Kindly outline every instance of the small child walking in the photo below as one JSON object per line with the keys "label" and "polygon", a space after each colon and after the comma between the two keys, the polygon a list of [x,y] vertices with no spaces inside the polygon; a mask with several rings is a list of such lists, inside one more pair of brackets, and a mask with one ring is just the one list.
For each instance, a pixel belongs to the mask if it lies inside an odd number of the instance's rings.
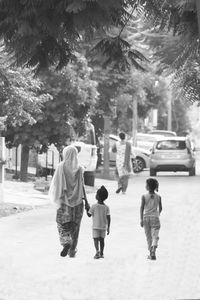
{"label": "small child walking", "polygon": [[159,184],[157,180],[152,178],[150,178],[146,180],[146,188],[148,192],[147,194],[143,195],[142,195],[140,211],[140,223],[141,227],[144,227],[144,229],[147,241],[148,249],[150,252],[149,256],[148,254],[148,259],[155,260],[156,260],[156,249],[158,245],[159,234],[160,226],[160,221],[159,217],[162,210],[162,207],[161,196],[154,191],[158,191]]}
{"label": "small child walking", "polygon": [[101,186],[101,188],[97,190],[96,197],[97,203],[87,208],[87,214],[90,218],[92,215],[93,223],[93,234],[94,244],[96,251],[94,258],[95,259],[103,258],[104,256],[104,247],[105,245],[104,238],[105,240],[106,230],[108,235],[110,232],[110,225],[111,219],[110,214],[110,210],[108,206],[104,204],[104,202],[108,197],[108,193],[107,189],[103,186]]}

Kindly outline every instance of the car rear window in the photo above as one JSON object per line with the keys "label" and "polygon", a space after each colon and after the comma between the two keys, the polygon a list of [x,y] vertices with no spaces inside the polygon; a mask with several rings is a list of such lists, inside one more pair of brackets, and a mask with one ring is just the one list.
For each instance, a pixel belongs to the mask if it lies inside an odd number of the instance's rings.
{"label": "car rear window", "polygon": [[163,135],[167,137],[177,136],[176,135],[174,132],[170,132],[164,131],[160,130],[162,131],[152,131],[151,134],[156,135]]}
{"label": "car rear window", "polygon": [[156,137],[154,136],[150,137],[152,136],[138,136],[136,137],[137,141],[150,142],[155,142],[156,141]]}
{"label": "car rear window", "polygon": [[166,141],[159,141],[156,146],[156,149],[161,150],[183,150],[187,148],[186,146],[186,142],[184,141],[168,140]]}

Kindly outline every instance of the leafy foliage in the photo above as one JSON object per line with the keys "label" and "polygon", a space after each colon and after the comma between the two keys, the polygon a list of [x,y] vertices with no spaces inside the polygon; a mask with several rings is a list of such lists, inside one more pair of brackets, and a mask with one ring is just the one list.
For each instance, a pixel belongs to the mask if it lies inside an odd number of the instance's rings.
{"label": "leafy foliage", "polygon": [[92,78],[98,83],[97,89],[99,94],[98,100],[95,105],[95,109],[91,113],[91,118],[94,125],[97,137],[103,136],[104,124],[104,116],[108,116],[112,119],[114,117],[113,113],[115,105],[115,99],[119,92],[121,86],[125,83],[124,74],[116,70],[114,71],[110,66],[106,69],[102,69],[101,67],[93,66],[93,74]]}
{"label": "leafy foliage", "polygon": [[155,108],[160,109],[161,106],[166,112],[166,106],[168,99],[167,91],[168,87],[166,86],[164,78],[155,74],[152,68],[151,72],[145,73],[134,70],[126,75],[126,83],[121,90],[121,94],[117,99],[117,117],[114,122],[116,128],[119,128],[124,131],[131,135],[132,133],[133,104],[133,101],[137,101],[138,128],[140,130],[145,130],[144,125],[144,120],[148,115],[150,110]]}
{"label": "leafy foliage", "polygon": [[[108,66],[112,66],[113,68],[123,72],[130,68],[132,66],[143,71],[145,71],[145,69],[142,65],[137,62],[146,60],[145,56],[141,53],[135,49],[131,49],[131,44],[120,36],[116,36],[114,37],[107,37],[103,39],[98,43],[96,45],[92,50],[93,53],[97,55],[100,52],[101,55],[103,55],[103,60],[102,67],[104,68]],[[98,61],[98,58],[96,58],[96,61]]]}
{"label": "leafy foliage", "polygon": [[199,75],[200,67],[198,63],[194,61],[191,61],[187,63],[187,68],[185,68],[184,72],[182,72],[180,76],[179,74],[174,78],[174,82],[173,85],[177,88],[173,90],[176,91],[174,92],[176,99],[185,99],[188,103],[192,103],[197,102],[199,106],[200,104],[199,100],[200,98],[200,77]]}
{"label": "leafy foliage", "polygon": [[[34,78],[31,70],[18,68],[19,69],[6,69],[5,67],[4,72],[6,77],[6,81],[0,81],[0,94],[1,116],[5,116],[5,122],[6,128],[5,134],[7,142],[16,145],[24,142],[28,138],[26,132],[25,133],[23,127],[26,123],[26,126],[31,126],[37,122],[38,116],[42,114],[42,108],[44,104],[50,97],[48,94],[41,92],[41,87],[42,83],[38,78]],[[20,136],[17,129],[22,128],[22,133]],[[1,57],[1,61],[4,61],[4,57]]]}
{"label": "leafy foliage", "polygon": [[138,111],[139,129],[140,127],[140,119],[142,124],[150,109],[162,107],[165,113],[167,109],[166,107],[168,99],[168,87],[165,82],[165,79],[155,73],[157,66],[153,65],[150,72],[144,72],[133,69],[122,73],[107,69],[105,70],[95,68],[93,76],[98,82],[99,100],[96,104],[95,108],[95,113],[92,118],[98,136],[102,136],[104,127],[103,118],[104,115],[109,115],[111,122],[112,132],[117,132],[118,129],[122,130],[131,135],[132,129],[133,107],[133,102],[136,98],[138,102]]}
{"label": "leafy foliage", "polygon": [[[102,42],[106,48],[106,53],[111,57],[113,53],[113,47],[117,47],[111,60],[116,62],[120,57],[120,64],[125,63],[125,67],[128,61],[135,62],[135,57],[138,57],[138,53],[136,53],[130,49],[125,51],[125,56],[121,55],[124,53],[124,46],[129,48],[125,41],[120,40],[119,36],[114,39],[109,41],[105,37],[112,26],[119,27],[123,29],[131,16],[129,9],[131,6],[135,10],[139,1],[137,0],[48,0],[50,1],[42,0],[0,0],[0,35],[4,42],[8,51],[14,55],[15,61],[19,66],[24,65],[35,67],[38,69],[43,69],[53,65],[60,69],[76,58],[74,50],[77,49],[79,42],[85,39],[90,40],[97,36],[103,36],[104,38]],[[96,47],[96,50],[101,47],[101,43]]]}
{"label": "leafy foliage", "polygon": [[50,143],[57,142],[64,139],[69,132],[65,132],[68,128],[67,122],[71,121],[76,128],[85,117],[98,95],[96,89],[96,83],[90,79],[91,69],[87,65],[86,60],[81,56],[75,65],[71,64],[59,72],[48,71],[41,77],[33,77],[31,70],[18,68],[19,69],[7,69],[6,73],[9,83],[1,82],[1,94],[0,103],[2,107],[2,116],[7,116],[6,121],[7,129],[5,133],[7,141],[12,145],[17,145],[21,144],[33,147],[36,141],[46,146]]}
{"label": "leafy foliage", "polygon": [[[128,110],[128,114],[132,112],[132,96],[141,86],[140,80],[144,71],[150,70],[149,66],[149,62],[146,58],[148,51],[148,47],[140,33],[140,25],[137,18],[133,15],[128,21],[125,27],[120,30],[115,28],[111,28],[109,35],[105,40],[101,40],[98,45],[101,49],[99,57],[96,57],[96,60],[92,60],[92,64],[94,71],[93,76],[98,83],[99,99],[96,106],[95,116],[92,118],[95,125],[96,132],[101,136],[103,132],[103,115],[109,115],[113,124],[113,132],[118,127],[117,120],[122,121],[119,116],[124,115],[123,122],[125,127],[128,121],[129,124],[131,119],[122,113],[123,109]],[[135,62],[131,62],[130,60],[123,60],[126,51],[127,57],[130,50],[135,56]],[[121,44],[119,53],[116,53],[118,47],[113,46],[114,42]],[[97,66],[100,61],[103,62],[102,65],[107,67],[105,70]],[[135,82],[131,79],[135,68]],[[118,64],[115,66],[115,59],[111,60],[114,56],[118,60]],[[110,48],[111,56],[106,52],[108,48]],[[122,106],[118,105],[121,99]],[[140,53],[145,52],[145,56]],[[143,62],[139,65],[138,61]],[[139,92],[143,93],[142,88]],[[102,57],[102,53],[106,55]]]}
{"label": "leafy foliage", "polygon": [[191,127],[189,117],[188,115],[189,105],[183,98],[178,98],[180,99],[175,99],[177,100],[173,102],[172,111],[172,126],[173,130],[177,132],[178,135],[185,135],[185,134]]}
{"label": "leafy foliage", "polygon": [[194,82],[198,83],[198,77],[196,72],[191,70],[190,64],[198,65],[199,63],[200,52],[199,43],[199,23],[200,17],[198,5],[199,1],[191,0],[192,1],[185,0],[177,1],[168,0],[166,1],[162,0],[160,1],[156,0],[148,1],[145,0],[140,2],[143,6],[142,12],[146,19],[154,27],[150,30],[146,31],[146,36],[150,44],[155,50],[155,60],[161,60],[160,71],[167,70],[167,74],[174,74],[174,78],[173,83],[174,89],[182,89],[181,96],[190,101],[199,101],[198,85],[195,86]]}
{"label": "leafy foliage", "polygon": [[[75,129],[80,129],[84,119],[89,110],[94,104],[98,96],[96,89],[96,82],[90,79],[91,75],[92,69],[87,66],[87,61],[83,57],[79,57],[76,64],[71,64],[57,72],[51,70],[47,71],[40,77],[33,77],[31,70],[18,68],[16,69],[5,69],[7,81],[1,81],[0,92],[0,104],[2,108],[2,116],[7,116],[4,122],[8,126],[4,132],[8,146],[17,146],[22,143],[22,149],[26,155],[28,164],[28,152],[31,147],[37,147],[43,144],[44,151],[50,143],[54,143],[59,146],[63,145],[67,135],[71,134],[70,129],[69,122],[73,125]],[[22,179],[27,178],[23,174]]]}
{"label": "leafy foliage", "polygon": [[89,111],[92,110],[98,96],[96,88],[97,84],[91,77],[92,69],[87,66],[87,61],[81,56],[76,64],[71,64],[56,73],[52,70],[46,71],[42,77],[45,87],[44,91],[52,95],[52,100],[45,103],[44,110],[44,117],[35,124],[33,128],[37,134],[37,138],[40,143],[45,146],[52,143],[58,146],[63,145],[67,135],[70,135],[69,122],[78,134],[82,129],[84,120]]}

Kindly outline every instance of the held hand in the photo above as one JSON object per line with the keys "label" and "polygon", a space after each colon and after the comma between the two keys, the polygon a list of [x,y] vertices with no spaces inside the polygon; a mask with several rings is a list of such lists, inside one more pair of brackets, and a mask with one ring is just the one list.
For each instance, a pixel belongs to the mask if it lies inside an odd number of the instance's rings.
{"label": "held hand", "polygon": [[89,211],[90,207],[89,203],[87,202],[89,201],[85,201],[85,207],[86,211]]}
{"label": "held hand", "polygon": [[140,226],[143,227],[143,220],[140,221]]}

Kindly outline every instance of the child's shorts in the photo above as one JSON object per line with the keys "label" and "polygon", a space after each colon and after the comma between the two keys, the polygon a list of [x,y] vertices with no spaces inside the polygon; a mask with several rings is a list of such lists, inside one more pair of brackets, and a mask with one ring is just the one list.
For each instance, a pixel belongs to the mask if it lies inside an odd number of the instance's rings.
{"label": "child's shorts", "polygon": [[106,230],[104,229],[93,229],[93,238],[99,238],[100,237],[105,238],[106,232]]}

